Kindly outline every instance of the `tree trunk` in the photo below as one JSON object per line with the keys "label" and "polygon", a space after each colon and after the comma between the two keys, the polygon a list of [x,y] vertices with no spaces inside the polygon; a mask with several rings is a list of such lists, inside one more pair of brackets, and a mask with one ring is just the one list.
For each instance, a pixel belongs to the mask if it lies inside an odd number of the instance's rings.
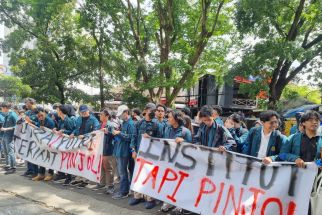
{"label": "tree trunk", "polygon": [[66,100],[65,95],[65,88],[63,83],[56,82],[56,85],[59,91],[60,95],[60,102],[61,104],[65,104]]}
{"label": "tree trunk", "polygon": [[103,65],[102,52],[100,48],[99,49],[99,79],[100,95],[100,107],[103,109],[105,105],[105,101],[104,88],[104,76]]}
{"label": "tree trunk", "polygon": [[284,89],[287,84],[287,81],[284,79],[279,79],[277,83],[275,84],[270,85],[269,90],[269,97],[268,108],[270,109],[274,109],[274,111],[277,107],[277,104],[280,99]]}

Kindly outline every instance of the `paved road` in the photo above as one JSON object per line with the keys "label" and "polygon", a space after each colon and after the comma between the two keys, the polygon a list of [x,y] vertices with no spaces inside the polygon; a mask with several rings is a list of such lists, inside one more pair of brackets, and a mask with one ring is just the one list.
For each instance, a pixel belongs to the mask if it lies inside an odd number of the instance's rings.
{"label": "paved road", "polygon": [[[103,193],[103,191],[93,191],[88,188],[82,189],[78,189],[74,187],[65,187],[60,184],[56,184],[52,182],[33,182],[28,178],[21,176],[25,169],[23,166],[18,168],[18,170],[15,174],[9,175],[4,175],[4,172],[0,170],[0,211],[0,215],[44,215],[42,214],[49,215],[64,214],[71,215],[75,214],[94,215],[99,215],[103,214],[110,215],[165,215],[159,211],[160,207],[157,207],[152,210],[146,210],[143,204],[134,207],[128,206],[128,199],[120,200],[114,200],[109,196]],[[0,168],[3,163],[3,159],[0,163]]]}
{"label": "paved road", "polygon": [[13,193],[2,190],[0,190],[0,215],[31,215],[35,214],[42,215],[55,215],[66,214],[52,207],[49,207],[41,203],[36,202],[30,199],[17,195]]}

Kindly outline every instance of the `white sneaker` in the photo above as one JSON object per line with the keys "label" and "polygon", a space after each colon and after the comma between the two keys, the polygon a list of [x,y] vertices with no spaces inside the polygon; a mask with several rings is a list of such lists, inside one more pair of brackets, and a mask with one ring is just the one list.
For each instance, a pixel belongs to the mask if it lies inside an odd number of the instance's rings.
{"label": "white sneaker", "polygon": [[163,212],[167,212],[174,208],[174,206],[170,204],[167,203],[163,203],[162,207],[161,208],[162,213]]}

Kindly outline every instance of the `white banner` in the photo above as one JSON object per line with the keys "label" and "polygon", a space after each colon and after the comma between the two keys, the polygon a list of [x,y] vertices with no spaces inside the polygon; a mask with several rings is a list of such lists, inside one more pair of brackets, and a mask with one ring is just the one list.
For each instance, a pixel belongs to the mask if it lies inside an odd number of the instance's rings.
{"label": "white banner", "polygon": [[234,214],[289,215],[296,214],[300,215],[307,214],[310,196],[314,179],[317,173],[317,166],[313,163],[309,163],[306,169],[301,169],[290,163],[276,163],[266,166],[261,163],[257,158],[250,157],[235,153],[228,152],[222,153],[210,148],[186,143],[180,144],[176,144],[173,140],[155,139],[143,139],[140,146],[140,151],[136,163],[131,189],[135,191],[152,197],[193,212],[207,215],[214,214]]}
{"label": "white banner", "polygon": [[45,128],[35,128],[25,123],[16,125],[14,140],[16,154],[23,159],[37,165],[73,175],[80,176],[95,182],[100,182],[101,172],[101,166],[103,147],[104,133],[101,131],[96,131],[92,133],[84,135],[84,139],[70,138],[65,135],[60,136],[56,134],[49,129]]}

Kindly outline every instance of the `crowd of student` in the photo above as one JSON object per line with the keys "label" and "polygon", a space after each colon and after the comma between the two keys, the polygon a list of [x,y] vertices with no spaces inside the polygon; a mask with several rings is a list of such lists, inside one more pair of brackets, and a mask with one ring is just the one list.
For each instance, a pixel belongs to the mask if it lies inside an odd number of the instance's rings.
{"label": "crowd of student", "polygon": [[[1,129],[1,139],[0,150],[6,161],[6,175],[16,172],[16,159],[13,139],[14,129],[19,117],[23,119],[32,126],[50,128],[57,134],[62,134],[83,138],[83,135],[96,130],[101,130],[105,131],[102,167],[102,180],[94,189],[105,189],[105,193],[112,195],[113,200],[127,198],[130,192],[130,182],[132,178],[137,154],[142,137],[152,137],[172,139],[178,144],[185,142],[218,148],[222,152],[228,150],[259,158],[266,166],[272,162],[285,161],[295,162],[298,167],[305,167],[305,162],[311,162],[321,159],[322,140],[318,131],[320,124],[320,114],[314,111],[303,113],[297,115],[298,124],[292,130],[293,134],[287,137],[279,131],[280,123],[279,114],[271,110],[261,113],[260,118],[253,127],[248,130],[240,114],[232,114],[223,122],[220,116],[222,111],[219,106],[205,106],[201,108],[194,122],[197,126],[192,126],[191,114],[188,108],[180,110],[171,109],[160,104],[148,103],[142,112],[138,109],[131,110],[125,105],[119,106],[116,113],[107,109],[102,110],[96,118],[87,105],[80,105],[77,112],[72,105],[53,105],[53,111],[49,112],[41,107],[37,106],[35,99],[27,98],[23,110],[11,107],[9,103],[2,103],[0,117]],[[27,162],[27,169],[23,176],[31,177],[33,181],[51,181],[60,182],[67,186],[76,186],[80,188],[86,187],[89,182],[84,179],[60,172],[54,175],[54,171],[49,169],[46,175],[46,168]],[[153,198],[134,192],[129,204],[134,206],[144,201],[146,210],[156,207],[156,202]],[[171,209],[171,214],[187,214],[191,212],[164,203],[161,210],[168,213]],[[114,186],[119,182],[119,190]]]}

